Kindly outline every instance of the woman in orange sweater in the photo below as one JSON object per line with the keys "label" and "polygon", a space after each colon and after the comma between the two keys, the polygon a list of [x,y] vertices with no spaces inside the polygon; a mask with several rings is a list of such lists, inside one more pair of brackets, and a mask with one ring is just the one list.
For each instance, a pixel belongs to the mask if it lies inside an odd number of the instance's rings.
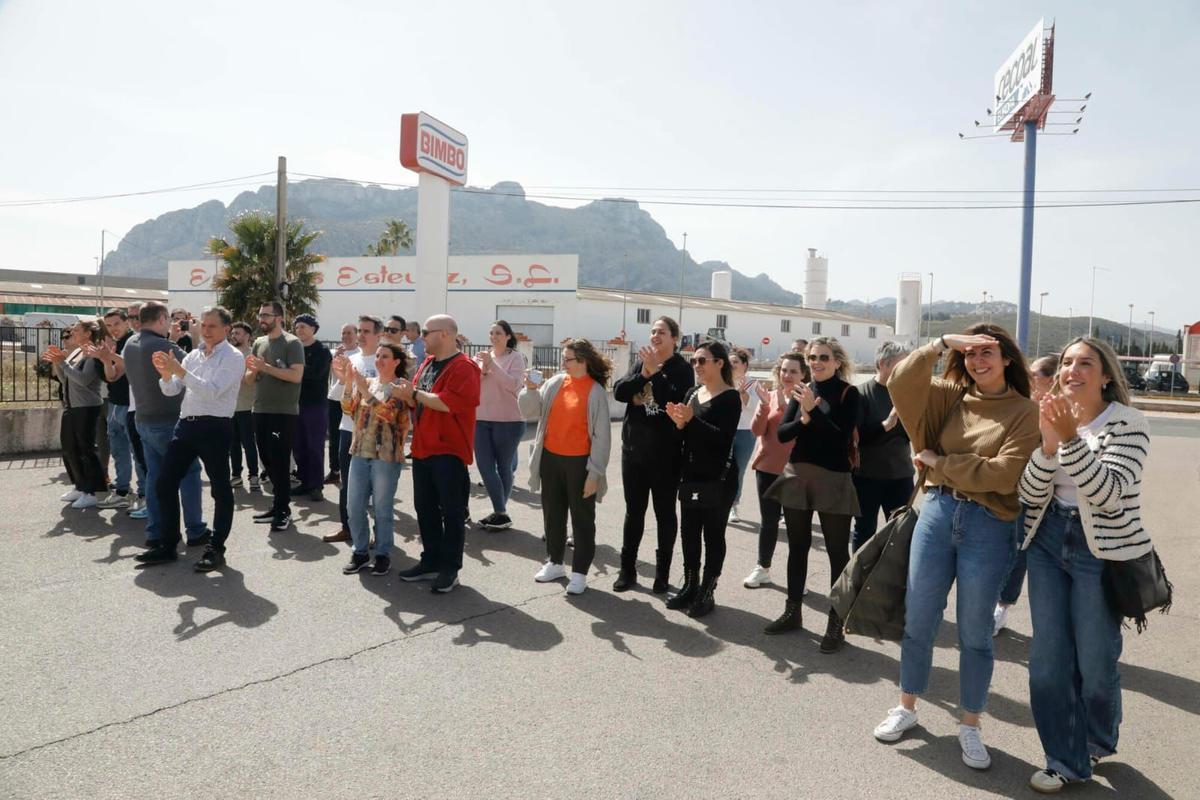
{"label": "woman in orange sweater", "polygon": [[[1037,404],[1031,401],[1029,376],[1022,352],[1004,329],[990,324],[976,324],[960,335],[946,334],[912,353],[895,367],[888,386],[896,410],[913,443],[917,463],[924,469],[927,490],[911,545],[905,602],[905,628],[901,652],[900,702],[873,731],[879,741],[894,742],[917,723],[916,698],[928,688],[934,642],[951,586],[957,582],[956,623],[958,628],[961,720],[958,737],[965,765],[984,770],[992,763],[980,735],[979,720],[985,706],[993,667],[992,613],[1016,552],[1020,508],[1016,485],[1039,439]],[[934,364],[948,351],[942,377],[930,379]]]}

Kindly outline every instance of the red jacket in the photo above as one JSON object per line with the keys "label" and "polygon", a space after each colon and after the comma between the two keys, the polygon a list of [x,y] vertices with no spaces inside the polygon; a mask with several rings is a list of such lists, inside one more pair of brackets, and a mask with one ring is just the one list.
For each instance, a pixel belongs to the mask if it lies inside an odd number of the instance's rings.
{"label": "red jacket", "polygon": [[[412,456],[417,459],[446,454],[454,455],[468,465],[472,464],[476,413],[480,398],[481,374],[479,367],[468,357],[460,352],[449,361],[438,376],[431,389],[449,408],[449,412],[442,412],[423,406],[414,409]],[[423,372],[434,359],[428,355],[418,369],[413,379],[414,384],[418,383]]]}

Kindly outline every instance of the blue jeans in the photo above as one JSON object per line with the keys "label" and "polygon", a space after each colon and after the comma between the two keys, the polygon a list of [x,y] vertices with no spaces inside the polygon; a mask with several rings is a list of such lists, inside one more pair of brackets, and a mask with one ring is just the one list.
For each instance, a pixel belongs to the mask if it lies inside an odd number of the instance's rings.
{"label": "blue jeans", "polygon": [[475,431],[475,447],[476,463],[496,514],[506,514],[506,505],[513,487],[517,449],[527,424],[522,421],[477,421]]}
{"label": "blue jeans", "polygon": [[1122,714],[1118,662],[1122,650],[1121,621],[1108,607],[1102,584],[1104,562],[1090,553],[1078,514],[1052,501],[1028,550],[1029,600],[1034,631],[1028,663],[1031,707],[1048,766],[1070,780],[1086,780],[1092,773],[1089,755],[1106,756],[1115,754]]}
{"label": "blue jeans", "polygon": [[[156,543],[161,539],[161,514],[155,486],[162,467],[168,444],[173,436],[177,422],[159,423],[147,423],[135,417],[135,422],[142,443],[147,465],[147,482],[149,490],[146,495],[148,515],[146,528],[147,540]],[[180,493],[187,539],[191,541],[203,535],[207,527],[202,515],[199,459],[193,461],[180,485]]]}
{"label": "blue jeans", "polygon": [[750,429],[740,429],[736,431],[733,446],[733,466],[737,478],[736,491],[733,501],[735,507],[740,500],[744,475],[747,469],[756,444],[756,438]]}
{"label": "blue jeans", "polygon": [[347,511],[354,552],[361,555],[368,554],[370,531],[367,510],[368,501],[373,497],[376,543],[375,551],[377,556],[388,557],[394,542],[394,500],[403,462],[396,462],[352,456],[350,461],[348,475],[342,475],[347,483]]}
{"label": "blue jeans", "polygon": [[119,492],[129,492],[132,475],[132,449],[127,429],[128,406],[114,405],[110,403],[107,407],[107,435],[109,450],[115,465],[115,489]]}
{"label": "blue jeans", "polygon": [[927,492],[912,539],[907,582],[905,625],[901,651],[901,692],[920,695],[927,690],[932,663],[933,647],[951,586],[957,582],[956,618],[959,644],[960,704],[963,711],[978,714],[984,710],[993,669],[993,612],[1003,583],[1011,567],[1016,548],[1018,520],[1002,521],[981,505],[933,490]]}
{"label": "blue jeans", "polygon": [[1000,595],[1000,602],[1005,605],[1013,605],[1019,600],[1027,570],[1027,550],[1018,550],[1015,560]]}

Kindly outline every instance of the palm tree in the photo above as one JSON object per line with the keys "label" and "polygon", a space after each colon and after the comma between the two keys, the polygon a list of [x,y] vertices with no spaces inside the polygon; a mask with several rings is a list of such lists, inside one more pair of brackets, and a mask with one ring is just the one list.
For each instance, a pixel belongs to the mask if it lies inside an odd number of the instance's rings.
{"label": "palm tree", "polygon": [[[235,320],[252,320],[261,305],[276,299],[276,251],[277,227],[274,215],[262,212],[247,212],[233,219],[229,226],[234,238],[233,244],[220,236],[209,239],[207,252],[224,260],[226,266],[214,277],[213,286],[218,292],[218,302],[229,310]],[[284,302],[286,318],[290,319],[301,313],[314,313],[318,302],[317,273],[311,268],[324,260],[324,256],[308,252],[310,246],[321,235],[320,231],[303,232],[303,221],[288,221],[287,229],[285,280],[290,286],[289,296]]]}
{"label": "palm tree", "polygon": [[400,250],[410,250],[413,245],[412,231],[404,220],[392,219],[387,222],[386,226],[377,243],[368,245],[364,256],[397,256]]}

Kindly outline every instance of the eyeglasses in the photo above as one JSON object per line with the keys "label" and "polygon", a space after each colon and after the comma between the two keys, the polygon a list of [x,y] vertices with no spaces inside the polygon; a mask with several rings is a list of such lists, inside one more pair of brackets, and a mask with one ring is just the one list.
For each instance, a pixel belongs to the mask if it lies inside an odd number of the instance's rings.
{"label": "eyeglasses", "polygon": [[431,334],[439,332],[443,332],[447,329],[420,329],[420,336],[423,338],[428,336]]}
{"label": "eyeglasses", "polygon": [[696,366],[702,366],[714,360],[708,357],[704,356],[694,356],[689,359],[691,365]]}
{"label": "eyeglasses", "polygon": [[815,362],[819,361],[823,363],[828,362],[832,360],[832,356],[828,354],[809,354],[806,359],[810,362]]}
{"label": "eyeglasses", "polygon": [[276,317],[281,316],[273,313],[259,313],[257,316],[258,319],[272,319]]}
{"label": "eyeglasses", "polygon": [[384,329],[387,333],[398,334],[402,332],[401,328],[393,326],[386,326]]}

